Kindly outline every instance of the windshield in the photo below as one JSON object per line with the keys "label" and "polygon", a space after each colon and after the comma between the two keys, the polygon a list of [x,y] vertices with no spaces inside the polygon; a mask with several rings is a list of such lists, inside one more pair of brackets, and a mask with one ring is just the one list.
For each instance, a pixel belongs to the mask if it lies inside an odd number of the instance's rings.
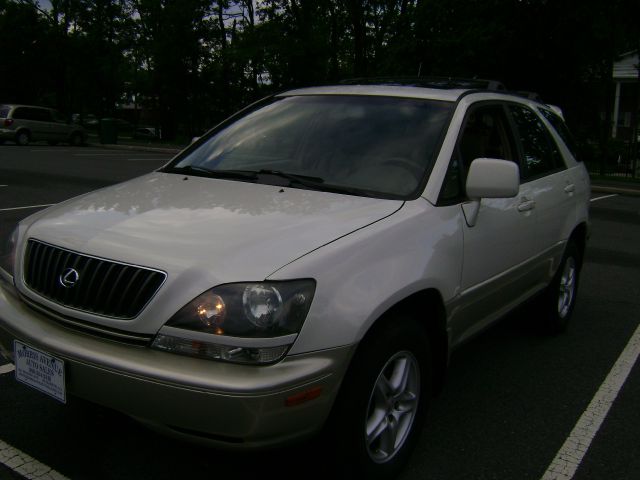
{"label": "windshield", "polygon": [[165,171],[215,176],[222,171],[226,172],[225,178],[230,178],[229,171],[237,173],[234,179],[244,181],[263,181],[270,184],[269,178],[275,176],[284,177],[289,186],[382,197],[407,198],[415,194],[426,174],[452,110],[453,103],[430,100],[367,96],[294,96],[274,99],[271,103],[218,130],[196,147],[174,161]]}

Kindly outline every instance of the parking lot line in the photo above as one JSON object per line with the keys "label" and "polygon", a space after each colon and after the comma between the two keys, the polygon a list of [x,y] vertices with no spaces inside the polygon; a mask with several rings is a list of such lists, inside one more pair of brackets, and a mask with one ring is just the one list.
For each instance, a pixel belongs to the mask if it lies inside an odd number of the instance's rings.
{"label": "parking lot line", "polygon": [[57,149],[31,149],[30,152],[66,152],[70,150],[66,149],[59,149],[55,148]]}
{"label": "parking lot line", "polygon": [[0,462],[4,465],[25,478],[43,480],[67,480],[67,478],[55,470],[29,456],[0,439]]}
{"label": "parking lot line", "polygon": [[122,156],[123,154],[124,153],[117,152],[115,153],[74,153],[73,156]]}
{"label": "parking lot line", "polygon": [[589,201],[592,202],[593,202],[609,198],[618,196],[618,194],[612,194],[604,196],[593,198]]}
{"label": "parking lot line", "polygon": [[9,363],[10,364],[1,365],[0,368],[0,375],[3,374],[9,373],[15,370],[15,366],[13,364]]}
{"label": "parking lot line", "polygon": [[575,474],[605,418],[634,365],[640,353],[640,324],[632,336],[627,345],[588,406],[543,476],[541,480],[570,480]]}
{"label": "parking lot line", "polygon": [[41,208],[48,207],[56,204],[44,204],[42,205],[34,205],[30,206],[16,207],[4,208],[0,209],[0,212],[18,210],[26,209]]}
{"label": "parking lot line", "polygon": [[170,158],[130,158],[126,160],[129,161],[161,161],[168,162]]}

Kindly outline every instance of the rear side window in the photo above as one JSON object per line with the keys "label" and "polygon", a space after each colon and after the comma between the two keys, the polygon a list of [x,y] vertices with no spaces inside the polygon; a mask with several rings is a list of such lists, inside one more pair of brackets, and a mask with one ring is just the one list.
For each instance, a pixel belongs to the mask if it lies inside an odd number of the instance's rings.
{"label": "rear side window", "polygon": [[550,134],[542,122],[532,110],[523,106],[517,105],[510,105],[509,108],[517,128],[524,156],[521,175],[524,180],[534,179],[555,172],[563,167],[563,161],[559,151]]}
{"label": "rear side window", "polygon": [[576,160],[581,161],[575,141],[570,131],[561,117],[549,110],[543,108],[539,108],[540,112],[544,117],[551,124],[553,128],[563,141]]}
{"label": "rear side window", "polygon": [[18,119],[36,121],[52,121],[52,115],[48,109],[38,108],[25,107],[21,107],[16,109],[13,115],[13,119]]}
{"label": "rear side window", "polygon": [[28,109],[24,108],[16,108],[13,113],[13,118],[16,119],[29,119],[28,114]]}

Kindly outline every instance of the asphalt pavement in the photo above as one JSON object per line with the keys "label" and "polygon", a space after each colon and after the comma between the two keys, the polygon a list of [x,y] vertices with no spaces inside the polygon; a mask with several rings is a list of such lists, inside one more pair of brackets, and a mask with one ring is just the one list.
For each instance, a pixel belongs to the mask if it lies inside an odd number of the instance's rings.
{"label": "asphalt pavement", "polygon": [[[592,205],[592,229],[572,324],[566,334],[550,337],[543,335],[533,309],[523,307],[453,353],[445,389],[433,400],[419,445],[401,479],[408,480],[541,479],[609,374],[640,323],[640,196],[596,191]],[[227,453],[189,444],[161,436],[118,413],[72,398],[66,406],[21,384],[9,373],[0,373],[0,463],[0,478],[20,478],[3,463],[3,443],[71,479],[127,479],[222,478],[234,476],[333,478],[336,472],[328,470],[321,438],[280,450],[249,454]],[[172,152],[140,151],[121,148],[21,147],[0,146],[0,237],[6,235],[17,221],[47,205],[154,170],[171,158]],[[640,479],[640,367],[634,365],[574,475],[573,479]]]}

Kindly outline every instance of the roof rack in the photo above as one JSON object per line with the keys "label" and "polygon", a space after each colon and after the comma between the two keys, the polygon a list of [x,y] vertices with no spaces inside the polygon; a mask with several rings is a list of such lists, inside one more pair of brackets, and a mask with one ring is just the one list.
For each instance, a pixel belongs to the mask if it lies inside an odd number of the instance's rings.
{"label": "roof rack", "polygon": [[518,91],[514,93],[520,96],[528,99],[537,101],[542,102],[542,99],[539,93],[530,91]]}
{"label": "roof rack", "polygon": [[428,88],[455,89],[459,88],[464,89],[504,90],[506,90],[504,85],[500,82],[494,80],[457,78],[453,77],[430,77],[362,77],[342,80],[339,83],[343,85],[384,85],[411,86]]}

